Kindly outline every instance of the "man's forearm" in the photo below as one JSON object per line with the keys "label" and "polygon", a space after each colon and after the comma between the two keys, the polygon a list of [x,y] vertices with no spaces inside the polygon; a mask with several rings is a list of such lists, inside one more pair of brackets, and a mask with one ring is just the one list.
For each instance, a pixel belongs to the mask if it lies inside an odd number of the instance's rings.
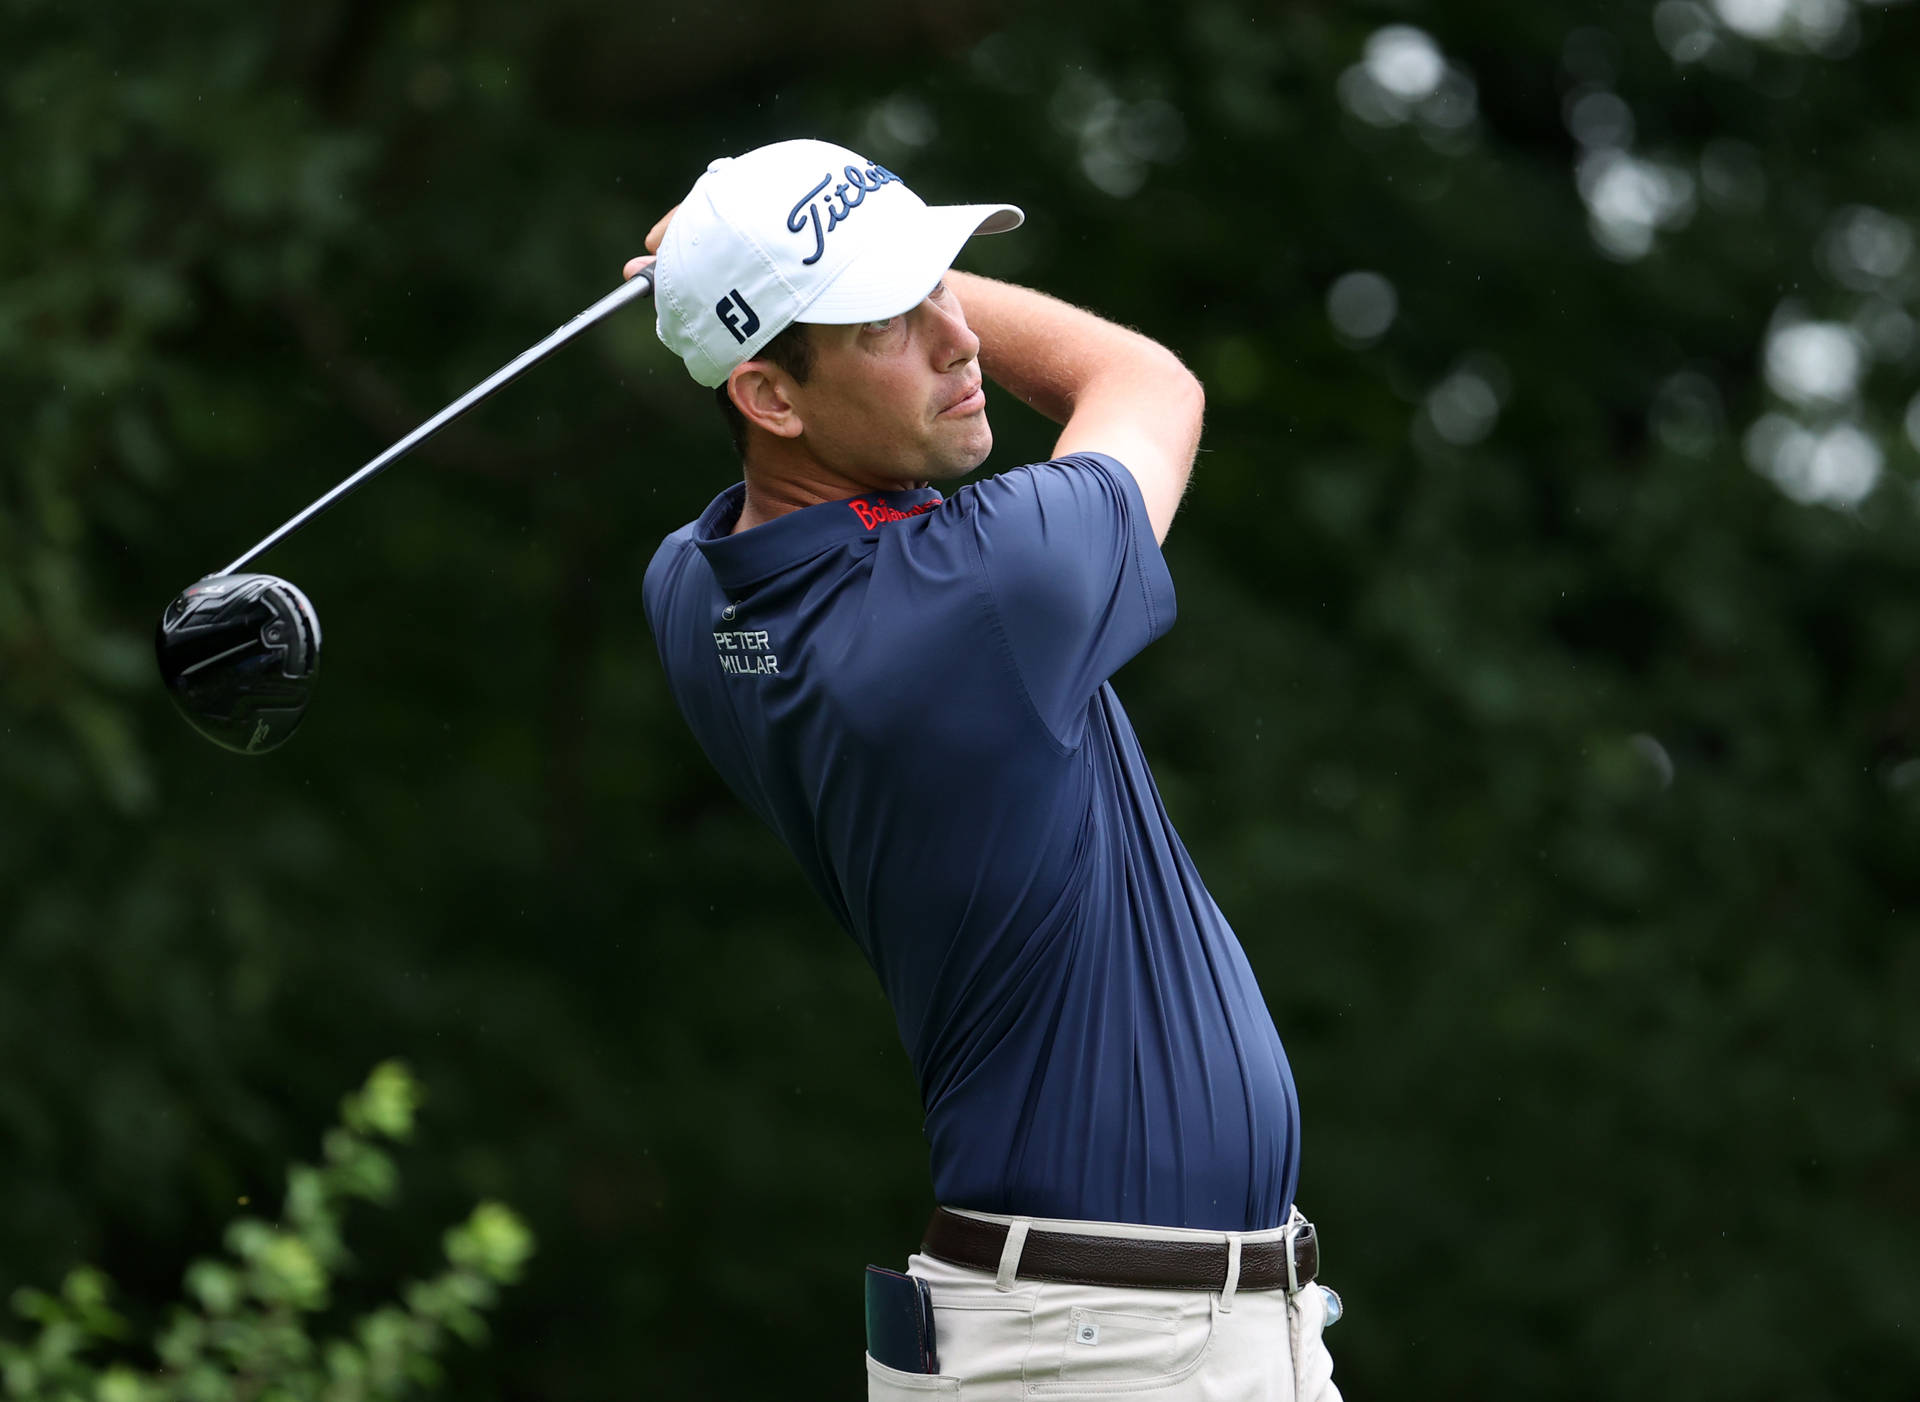
{"label": "man's forearm", "polygon": [[982,372],[1045,416],[1065,426],[1054,448],[1056,458],[1091,450],[1108,454],[1126,466],[1139,484],[1156,539],[1164,541],[1185,490],[1200,438],[1205,398],[1199,382],[1170,350],[1149,339],[1042,293],[953,271],[947,279],[980,343]]}
{"label": "man's forearm", "polygon": [[1187,374],[1173,353],[1146,337],[1048,295],[1023,287],[953,270],[946,283],[958,296],[969,324],[981,341],[980,365],[987,376],[1055,423],[1065,424],[1087,391],[1101,382],[1120,385],[1136,377],[1163,391],[1167,374]]}

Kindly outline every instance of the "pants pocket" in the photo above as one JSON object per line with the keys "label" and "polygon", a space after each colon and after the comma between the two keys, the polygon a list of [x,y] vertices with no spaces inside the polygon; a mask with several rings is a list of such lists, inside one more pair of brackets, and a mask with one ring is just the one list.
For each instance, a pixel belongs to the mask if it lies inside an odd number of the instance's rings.
{"label": "pants pocket", "polygon": [[909,1262],[909,1272],[928,1281],[932,1293],[939,1364],[943,1370],[966,1380],[968,1395],[1001,1398],[1020,1386],[1031,1341],[1031,1316],[1038,1290],[1030,1283],[1004,1293],[993,1288],[992,1276],[916,1254]]}
{"label": "pants pocket", "polygon": [[1171,1385],[1194,1373],[1209,1352],[1215,1323],[1212,1297],[1200,1293],[1184,1299],[1165,1291],[1147,1295],[1068,1287],[1043,1289],[1033,1315],[1033,1347],[1025,1370],[1029,1396],[1139,1389]]}
{"label": "pants pocket", "polygon": [[1317,1283],[1310,1283],[1289,1298],[1287,1306],[1296,1402],[1341,1402],[1340,1393],[1332,1381],[1333,1361],[1322,1336],[1327,1322],[1329,1292]]}
{"label": "pants pocket", "polygon": [[905,1373],[881,1364],[870,1355],[865,1356],[868,1379],[868,1402],[902,1402],[906,1399],[922,1399],[930,1397],[960,1398],[961,1394],[961,1380],[955,1376]]}

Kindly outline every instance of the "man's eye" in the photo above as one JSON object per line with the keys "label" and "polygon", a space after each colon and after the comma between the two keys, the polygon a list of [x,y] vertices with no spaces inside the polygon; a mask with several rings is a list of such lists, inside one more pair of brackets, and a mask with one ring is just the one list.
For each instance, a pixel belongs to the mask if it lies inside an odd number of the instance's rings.
{"label": "man's eye", "polygon": [[896,316],[865,322],[862,327],[863,331],[874,334],[881,334],[891,329],[897,319]]}

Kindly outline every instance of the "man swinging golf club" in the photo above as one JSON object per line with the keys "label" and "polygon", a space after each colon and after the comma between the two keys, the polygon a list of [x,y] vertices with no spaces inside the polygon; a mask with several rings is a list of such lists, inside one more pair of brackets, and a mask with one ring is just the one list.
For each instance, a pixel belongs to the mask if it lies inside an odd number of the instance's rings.
{"label": "man swinging golf club", "polygon": [[[659,336],[718,397],[741,453],[744,478],[663,543],[647,571],[643,599],[674,697],[701,745],[732,790],[775,831],[879,976],[920,1082],[938,1208],[907,1274],[868,1271],[869,1398],[964,1397],[969,1402],[1121,1393],[1158,1399],[1338,1399],[1321,1333],[1338,1299],[1316,1282],[1318,1239],[1293,1206],[1300,1144],[1293,1078],[1246,957],[1171,825],[1109,676],[1174,623],[1174,588],[1159,550],[1186,487],[1201,429],[1203,390],[1173,354],[1148,339],[1033,291],[950,270],[971,235],[1015,229],[1023,215],[1008,205],[928,207],[893,173],[841,147],[803,139],[716,161],[650,236]],[[944,498],[927,484],[968,474],[990,454],[983,375],[1063,427],[1051,461],[1003,472]]]}

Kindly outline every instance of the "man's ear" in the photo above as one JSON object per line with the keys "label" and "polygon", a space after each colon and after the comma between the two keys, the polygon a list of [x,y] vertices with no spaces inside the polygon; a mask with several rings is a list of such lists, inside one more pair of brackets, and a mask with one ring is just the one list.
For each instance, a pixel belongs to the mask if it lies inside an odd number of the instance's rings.
{"label": "man's ear", "polygon": [[749,361],[731,371],[728,382],[729,396],[736,407],[749,422],[776,436],[790,439],[799,437],[805,428],[798,410],[790,395],[790,382],[784,373],[763,361]]}

